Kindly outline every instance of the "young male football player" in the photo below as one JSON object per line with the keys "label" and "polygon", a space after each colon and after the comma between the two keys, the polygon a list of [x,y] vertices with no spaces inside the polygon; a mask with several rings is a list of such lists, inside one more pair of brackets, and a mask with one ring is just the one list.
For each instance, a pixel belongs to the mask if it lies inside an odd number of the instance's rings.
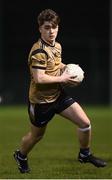
{"label": "young male football player", "polygon": [[89,119],[79,104],[72,98],[67,95],[61,87],[61,83],[68,83],[71,81],[75,81],[71,76],[65,73],[61,73],[61,70],[66,66],[61,61],[61,45],[55,41],[58,33],[60,19],[56,12],[50,9],[45,9],[39,14],[38,19],[40,38],[33,46],[30,51],[29,56],[28,63],[30,71],[31,79],[29,90],[29,105],[28,110],[31,123],[30,126],[30,131],[22,139],[20,148],[14,152],[14,157],[17,163],[19,169],[21,173],[26,173],[30,171],[27,156],[34,146],[37,143],[41,140],[45,132],[48,122],[53,118],[56,113],[69,120],[74,124],[78,125],[78,137],[80,145],[80,148],[78,156],[78,160],[82,163],[87,163],[85,162],[91,163],[97,167],[102,167],[106,166],[106,162],[92,155],[90,150],[91,132],[91,125]]}

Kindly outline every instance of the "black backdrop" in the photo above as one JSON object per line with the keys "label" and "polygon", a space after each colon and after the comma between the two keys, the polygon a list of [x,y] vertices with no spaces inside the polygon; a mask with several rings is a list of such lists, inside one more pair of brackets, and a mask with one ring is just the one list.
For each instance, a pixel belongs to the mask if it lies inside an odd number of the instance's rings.
{"label": "black backdrop", "polygon": [[1,20],[0,39],[1,37],[0,50],[0,99],[2,99],[2,104],[26,103],[28,94],[28,85],[29,79],[28,72],[27,59],[29,51],[33,43],[37,40],[39,36],[37,22],[37,16],[40,12],[42,10],[46,8],[50,8],[56,11],[61,16],[61,21],[58,38],[56,39],[62,44],[63,52],[63,63],[77,63],[81,65],[85,72],[85,78],[82,84],[78,87],[74,89],[66,89],[72,96],[76,97],[78,101],[87,104],[109,104],[109,37],[109,0],[103,1],[98,0],[78,1],[68,0],[70,1],[60,0],[35,0],[21,1],[5,0],[1,2],[0,22]]}

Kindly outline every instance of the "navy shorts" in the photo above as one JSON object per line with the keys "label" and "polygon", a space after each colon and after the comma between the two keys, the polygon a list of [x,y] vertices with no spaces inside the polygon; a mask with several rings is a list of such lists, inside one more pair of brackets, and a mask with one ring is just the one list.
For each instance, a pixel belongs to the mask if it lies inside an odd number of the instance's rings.
{"label": "navy shorts", "polygon": [[60,96],[59,96],[57,100],[51,103],[37,104],[33,104],[29,103],[28,110],[29,115],[31,123],[36,126],[38,127],[42,127],[46,125],[53,117],[55,114],[59,114],[60,113],[74,103],[75,101],[74,99],[70,97],[64,92],[62,92]]}

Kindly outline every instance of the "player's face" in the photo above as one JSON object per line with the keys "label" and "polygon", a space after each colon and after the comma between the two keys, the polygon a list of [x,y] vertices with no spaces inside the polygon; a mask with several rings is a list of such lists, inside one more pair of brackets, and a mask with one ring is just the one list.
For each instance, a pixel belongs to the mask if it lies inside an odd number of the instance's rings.
{"label": "player's face", "polygon": [[58,30],[58,25],[53,25],[51,22],[45,21],[43,25],[39,28],[41,34],[41,38],[46,42],[51,43],[49,44],[53,45],[57,36]]}

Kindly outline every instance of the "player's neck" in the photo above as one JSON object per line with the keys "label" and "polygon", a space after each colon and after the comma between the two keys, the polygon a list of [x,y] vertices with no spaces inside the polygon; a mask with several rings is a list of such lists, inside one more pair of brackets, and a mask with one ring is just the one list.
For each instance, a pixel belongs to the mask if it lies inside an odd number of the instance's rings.
{"label": "player's neck", "polygon": [[41,37],[41,39],[44,43],[45,44],[46,44],[53,47],[55,46],[55,41],[51,42],[46,41],[45,39]]}

